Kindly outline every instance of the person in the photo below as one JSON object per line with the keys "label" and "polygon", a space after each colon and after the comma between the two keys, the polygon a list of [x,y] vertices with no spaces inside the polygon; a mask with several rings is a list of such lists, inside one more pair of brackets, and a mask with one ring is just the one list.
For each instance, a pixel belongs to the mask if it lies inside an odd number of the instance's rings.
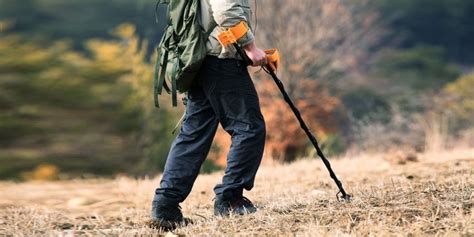
{"label": "person", "polygon": [[[231,137],[232,143],[227,158],[227,167],[221,184],[215,186],[214,214],[220,216],[226,216],[232,213],[237,214],[253,213],[257,210],[250,200],[243,196],[243,190],[251,190],[254,185],[255,176],[260,165],[264,149],[266,132],[264,119],[261,113],[258,96],[255,87],[247,70],[247,65],[238,57],[234,48],[222,46],[217,39],[217,35],[222,31],[245,21],[248,26],[252,25],[251,18],[252,14],[249,0],[200,0],[201,6],[201,23],[204,31],[211,32],[207,42],[208,53],[198,74],[194,80],[191,88],[188,92],[188,97],[185,116],[179,134],[175,139],[168,155],[160,186],[156,189],[152,204],[152,221],[171,224],[179,224],[185,221],[179,205],[189,194],[200,170],[201,166],[208,154],[219,123]],[[266,64],[266,53],[256,45],[251,26],[249,30],[238,42],[252,61],[254,66],[260,66]]]}

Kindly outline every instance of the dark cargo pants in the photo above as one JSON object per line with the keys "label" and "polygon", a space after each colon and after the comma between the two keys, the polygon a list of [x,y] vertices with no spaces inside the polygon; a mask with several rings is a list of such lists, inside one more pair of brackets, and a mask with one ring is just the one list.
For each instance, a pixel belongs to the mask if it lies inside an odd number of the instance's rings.
{"label": "dark cargo pants", "polygon": [[227,167],[221,184],[217,185],[214,189],[216,196],[230,199],[241,196],[244,189],[249,190],[253,187],[256,174],[262,158],[266,134],[264,120],[260,110],[258,96],[253,83],[245,66],[240,61],[232,59],[219,59],[208,55],[192,87],[188,93],[188,102],[185,117],[179,134],[174,141],[168,156],[160,186],[156,191],[154,200],[160,205],[175,205],[184,201],[189,194],[202,165],[208,154],[219,123],[231,135],[232,145],[227,157]]}

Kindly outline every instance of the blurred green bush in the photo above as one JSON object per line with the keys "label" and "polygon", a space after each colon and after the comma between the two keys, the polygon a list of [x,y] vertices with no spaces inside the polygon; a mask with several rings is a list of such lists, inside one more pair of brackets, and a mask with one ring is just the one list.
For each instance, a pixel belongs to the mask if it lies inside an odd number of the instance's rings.
{"label": "blurred green bush", "polygon": [[75,177],[89,174],[112,175],[116,173],[146,174],[159,171],[163,166],[172,137],[171,132],[180,111],[169,112],[166,107],[158,111],[154,109],[151,99],[151,84],[152,66],[145,62],[145,45],[140,45],[133,26],[124,25],[117,28],[114,32],[115,37],[121,40],[108,41],[104,40],[91,40],[86,43],[87,55],[72,50],[72,46],[66,42],[58,41],[47,48],[27,40],[23,36],[12,34],[1,34],[0,40],[0,178],[22,178],[21,173],[32,171],[38,164],[45,163],[57,166],[62,172]]}

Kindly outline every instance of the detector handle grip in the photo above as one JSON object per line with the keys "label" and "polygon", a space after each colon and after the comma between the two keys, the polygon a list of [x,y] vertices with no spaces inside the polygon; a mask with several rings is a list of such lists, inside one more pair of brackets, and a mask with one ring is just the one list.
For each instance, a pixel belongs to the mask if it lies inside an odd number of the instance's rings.
{"label": "detector handle grip", "polygon": [[[230,45],[233,45],[239,55],[244,61],[248,65],[253,65],[253,61],[247,56],[243,48],[238,44],[238,40],[239,40],[246,35],[249,29],[247,24],[245,21],[241,21],[239,24],[226,30],[221,32],[218,36],[218,39],[223,46],[226,47]],[[267,55],[267,63],[266,67],[271,70],[275,72],[278,68],[280,63],[280,56],[279,51],[275,48],[272,49],[264,50]]]}

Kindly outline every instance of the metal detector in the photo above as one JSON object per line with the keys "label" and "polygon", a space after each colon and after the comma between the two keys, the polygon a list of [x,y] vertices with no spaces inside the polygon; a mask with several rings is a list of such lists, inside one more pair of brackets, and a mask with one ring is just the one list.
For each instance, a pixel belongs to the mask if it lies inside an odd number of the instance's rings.
{"label": "metal detector", "polygon": [[[333,170],[329,161],[325,156],[320,147],[317,140],[304,121],[299,111],[287,93],[281,80],[277,76],[275,72],[279,65],[280,57],[277,49],[265,50],[267,54],[267,65],[263,66],[264,71],[269,74],[277,85],[284,99],[288,104],[295,115],[301,126],[316,150],[318,155],[321,159],[329,172],[330,176],[336,184],[339,190],[336,196],[338,200],[347,201],[351,201],[352,197],[351,195],[346,193],[341,182],[337,177]],[[223,46],[233,45],[239,55],[248,65],[252,65],[253,63],[248,57],[243,49],[238,45],[237,41],[247,33],[248,27],[246,23],[243,20],[240,24],[220,33],[218,37]]]}

